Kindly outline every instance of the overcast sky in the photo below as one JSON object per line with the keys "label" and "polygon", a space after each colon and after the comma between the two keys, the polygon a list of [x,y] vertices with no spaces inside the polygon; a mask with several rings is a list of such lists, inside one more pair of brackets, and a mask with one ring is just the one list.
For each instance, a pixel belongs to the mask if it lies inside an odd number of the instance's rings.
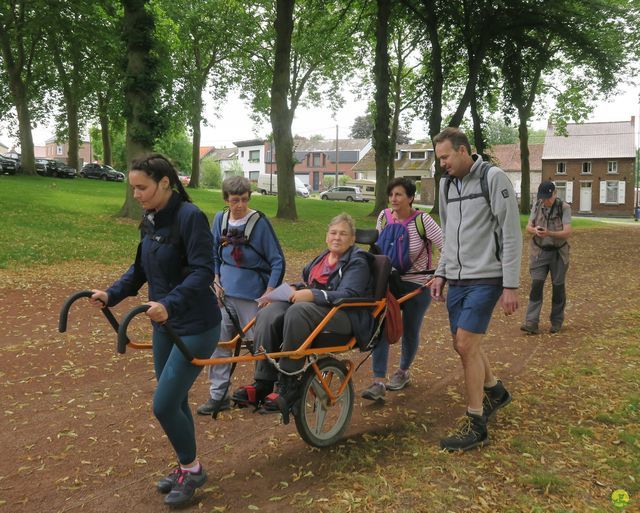
{"label": "overcast sky", "polygon": [[[219,106],[209,106],[205,113],[209,120],[209,125],[202,128],[201,146],[229,147],[235,141],[264,137],[272,131],[268,123],[256,127],[249,117],[249,109],[237,97],[231,97]],[[351,99],[334,117],[330,110],[323,108],[310,109],[298,108],[293,125],[293,133],[304,137],[319,134],[328,139],[335,139],[337,125],[339,138],[348,138],[354,119],[365,113],[367,104],[365,100]],[[618,121],[629,120],[632,115],[636,115],[636,132],[640,131],[640,116],[638,100],[640,93],[640,87],[627,87],[619,94],[596,108],[588,121]],[[45,141],[54,134],[49,127],[39,127],[33,130],[34,144],[43,146]],[[425,123],[420,120],[415,120],[411,128],[410,137],[414,139],[427,137]],[[11,146],[18,142],[9,138],[7,133],[0,132],[0,142]],[[534,128],[546,128],[546,119],[533,121]],[[215,117],[215,108],[222,108]]]}

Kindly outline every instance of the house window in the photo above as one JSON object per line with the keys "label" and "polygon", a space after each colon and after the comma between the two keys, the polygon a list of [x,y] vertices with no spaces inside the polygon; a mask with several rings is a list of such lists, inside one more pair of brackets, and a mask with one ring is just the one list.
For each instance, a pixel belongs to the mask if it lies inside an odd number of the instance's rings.
{"label": "house window", "polygon": [[614,204],[618,202],[618,181],[606,181],[606,203],[614,203]]}
{"label": "house window", "polygon": [[618,172],[618,165],[617,161],[608,161],[607,166],[607,173],[610,174],[617,174]]}
{"label": "house window", "polygon": [[566,162],[558,162],[557,165],[556,170],[556,174],[562,174],[562,175],[566,174]]}
{"label": "house window", "polygon": [[592,167],[591,162],[584,162],[582,163],[581,174],[591,174],[592,172]]}
{"label": "house window", "polygon": [[314,153],[312,157],[312,167],[321,167],[322,165],[322,161],[321,154],[319,153]]}
{"label": "house window", "polygon": [[56,148],[56,155],[63,155],[63,147],[61,145],[57,145]]}
{"label": "house window", "polygon": [[396,151],[395,156],[395,160],[400,160],[401,156],[401,153],[398,151]]}
{"label": "house window", "polygon": [[563,201],[567,201],[567,182],[563,181],[558,181],[556,182],[555,183],[556,187],[557,197],[563,200]]}
{"label": "house window", "polygon": [[242,157],[244,157],[244,152],[245,151],[241,150],[240,155]]}
{"label": "house window", "polygon": [[410,154],[410,160],[424,160],[426,157],[426,152],[424,151],[411,151]]}
{"label": "house window", "polygon": [[250,171],[249,174],[249,180],[253,182],[257,182],[260,174],[260,171]]}
{"label": "house window", "polygon": [[250,150],[249,153],[249,162],[260,162],[260,150]]}

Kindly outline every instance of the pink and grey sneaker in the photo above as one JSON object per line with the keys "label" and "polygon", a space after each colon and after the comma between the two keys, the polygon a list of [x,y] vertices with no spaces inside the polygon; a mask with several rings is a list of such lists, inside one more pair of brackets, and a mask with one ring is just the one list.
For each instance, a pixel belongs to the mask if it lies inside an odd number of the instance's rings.
{"label": "pink and grey sneaker", "polygon": [[173,469],[171,473],[165,477],[161,478],[156,485],[159,492],[165,494],[169,493],[175,484],[179,477],[181,472],[180,465]]}
{"label": "pink and grey sneaker", "polygon": [[196,473],[184,470],[181,469],[178,477],[170,492],[169,492],[164,501],[166,505],[173,507],[179,507],[188,504],[193,498],[196,489],[204,484],[207,480],[207,475],[202,466],[200,466],[200,471]]}

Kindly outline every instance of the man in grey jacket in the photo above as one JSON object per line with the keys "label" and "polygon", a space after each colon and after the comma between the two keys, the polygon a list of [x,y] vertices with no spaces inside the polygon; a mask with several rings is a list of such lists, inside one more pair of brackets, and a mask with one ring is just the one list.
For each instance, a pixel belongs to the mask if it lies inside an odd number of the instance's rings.
{"label": "man in grey jacket", "polygon": [[454,348],[461,358],[466,386],[467,408],[464,425],[456,432],[439,443],[446,450],[466,450],[486,444],[488,440],[487,421],[511,401],[511,396],[492,372],[487,358],[480,345],[487,330],[494,307],[499,301],[506,315],[511,315],[518,307],[517,289],[519,285],[522,239],[517,201],[511,182],[502,170],[482,161],[481,157],[471,153],[471,147],[465,134],[457,128],[447,128],[434,138],[435,152],[445,173],[440,182],[440,219],[445,239],[437,270],[430,286],[434,300],[444,300],[443,287],[448,282],[447,306]]}

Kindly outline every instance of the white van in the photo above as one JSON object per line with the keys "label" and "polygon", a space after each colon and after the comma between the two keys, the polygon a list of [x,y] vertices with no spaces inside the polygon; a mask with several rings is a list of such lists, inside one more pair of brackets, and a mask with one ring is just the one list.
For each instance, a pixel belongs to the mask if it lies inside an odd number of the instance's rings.
{"label": "white van", "polygon": [[[263,194],[277,194],[277,174],[260,174],[258,178],[257,187],[257,191]],[[305,198],[309,197],[309,192],[307,188],[304,184],[298,177],[294,177],[296,195]]]}

